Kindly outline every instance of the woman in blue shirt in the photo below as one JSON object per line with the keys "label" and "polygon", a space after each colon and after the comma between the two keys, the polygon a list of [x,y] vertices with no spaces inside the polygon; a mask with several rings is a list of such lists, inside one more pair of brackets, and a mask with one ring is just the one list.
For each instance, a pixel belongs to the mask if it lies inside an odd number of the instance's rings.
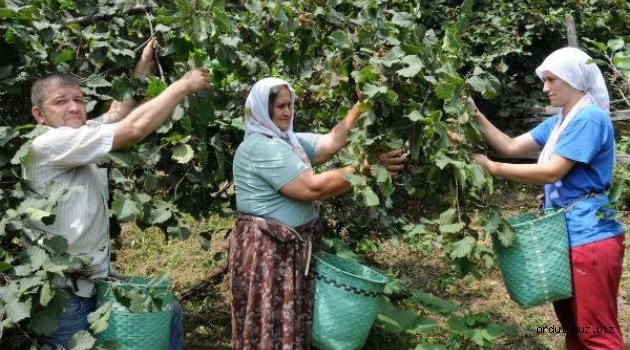
{"label": "woman in blue shirt", "polygon": [[[618,321],[617,301],[624,251],[624,230],[618,221],[605,192],[611,185],[614,162],[614,131],[609,115],[609,97],[602,73],[587,54],[577,48],[563,48],[554,52],[536,69],[536,73],[543,82],[543,90],[552,105],[562,109],[560,113],[547,119],[527,133],[513,138],[508,136],[495,127],[482,113],[477,112],[477,120],[488,145],[505,156],[518,157],[529,152],[542,151],[536,164],[516,164],[495,162],[480,154],[475,156],[475,161],[495,176],[517,181],[544,184],[545,207],[567,208],[565,213],[569,235],[573,288],[573,298],[554,302],[554,309],[566,333],[567,349],[624,349],[625,345]],[[607,332],[596,332],[604,327]]]}

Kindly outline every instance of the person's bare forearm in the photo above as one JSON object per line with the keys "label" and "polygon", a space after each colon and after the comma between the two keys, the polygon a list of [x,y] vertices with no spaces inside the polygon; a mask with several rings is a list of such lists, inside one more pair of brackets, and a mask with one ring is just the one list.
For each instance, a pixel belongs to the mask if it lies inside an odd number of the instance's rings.
{"label": "person's bare forearm", "polygon": [[122,101],[118,101],[114,100],[111,105],[109,110],[105,115],[105,123],[116,123],[120,121],[126,117],[133,109],[137,107],[139,103],[132,97],[128,96]]}
{"label": "person's bare forearm", "polygon": [[549,162],[542,164],[537,163],[529,164],[515,164],[491,161],[485,155],[477,154],[475,157],[475,162],[484,168],[493,175],[499,177],[510,180],[538,184],[546,184],[553,183],[564,177],[571,170],[575,163],[575,161],[562,157],[556,155],[552,155]]}
{"label": "person's bare forearm", "polygon": [[[151,72],[156,63],[155,58],[157,43],[156,38],[150,38],[147,42],[143,50],[140,58],[133,70],[133,77],[140,80],[145,80],[146,78]],[[114,100],[105,116],[105,123],[115,123],[120,121],[126,117],[133,109],[137,107],[139,103],[131,95],[127,95],[122,101],[118,101]]]}
{"label": "person's bare forearm", "polygon": [[347,114],[345,118],[341,121],[335,125],[331,131],[332,139],[336,143],[338,147],[337,151],[343,147],[347,144],[347,138],[349,130],[356,127],[357,121],[360,114],[360,103],[356,102]]}
{"label": "person's bare forearm", "polygon": [[134,109],[126,118],[119,122],[114,124],[115,128],[114,139],[112,149],[120,149],[143,139],[152,132],[156,130],[170,115],[178,103],[186,96],[191,93],[204,90],[210,87],[208,70],[200,68],[189,71],[186,75],[169,86],[158,96]]}
{"label": "person's bare forearm", "polygon": [[290,198],[301,201],[308,202],[330,198],[351,190],[352,186],[345,178],[344,175],[354,173],[354,168],[350,166],[331,170],[315,175],[311,169],[306,170],[280,189],[281,193]]}
{"label": "person's bare forearm", "polygon": [[317,147],[317,154],[314,163],[319,164],[323,163],[329,160],[340,150],[347,144],[349,130],[356,127],[357,121],[360,114],[360,104],[358,101],[348,112],[345,118],[334,126],[329,133],[323,135]]}
{"label": "person's bare forearm", "polygon": [[500,130],[496,127],[482,114],[478,112],[477,117],[477,121],[483,135],[486,141],[490,146],[491,148],[500,153],[507,156],[511,156],[511,150],[512,138],[507,135]]}
{"label": "person's bare forearm", "polygon": [[116,124],[116,136],[114,139],[114,149],[122,148],[141,140],[154,131],[168,118],[176,106],[188,93],[185,83],[178,80],[162,92],[161,94],[131,111],[128,116]]}
{"label": "person's bare forearm", "polygon": [[318,200],[323,200],[334,197],[349,191],[352,189],[352,185],[343,177],[347,174],[354,174],[354,168],[350,166],[342,168],[335,169],[319,174],[315,175],[315,177],[321,177],[315,181],[321,181],[322,185],[322,189],[319,196]]}

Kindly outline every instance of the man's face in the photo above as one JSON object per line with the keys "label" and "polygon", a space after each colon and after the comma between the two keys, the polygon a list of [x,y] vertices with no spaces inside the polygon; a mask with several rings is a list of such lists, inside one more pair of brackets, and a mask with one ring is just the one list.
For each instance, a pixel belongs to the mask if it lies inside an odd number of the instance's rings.
{"label": "man's face", "polygon": [[79,86],[75,85],[61,85],[59,81],[53,81],[45,88],[45,97],[41,106],[33,106],[31,111],[38,123],[52,127],[60,127],[65,126],[74,128],[78,128],[86,123],[86,110],[84,100]]}

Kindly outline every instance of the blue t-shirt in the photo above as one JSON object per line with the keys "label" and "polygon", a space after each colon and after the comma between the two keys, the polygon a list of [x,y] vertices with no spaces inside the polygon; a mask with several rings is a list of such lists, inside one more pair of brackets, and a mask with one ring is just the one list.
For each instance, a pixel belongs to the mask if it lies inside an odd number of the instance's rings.
{"label": "blue t-shirt", "polygon": [[[623,233],[623,226],[615,219],[616,211],[611,207],[607,195],[603,192],[610,187],[615,159],[614,152],[614,133],[613,126],[608,114],[596,106],[589,106],[577,113],[560,136],[552,153],[576,162],[572,169],[563,178],[552,184],[545,184],[545,207],[572,207],[565,212],[569,234],[570,245],[573,247],[602,240]],[[546,143],[560,116],[556,115],[547,119],[530,131],[535,142],[542,146]],[[585,197],[592,193],[593,197]]]}
{"label": "blue t-shirt", "polygon": [[[236,196],[236,204],[239,212],[256,216],[273,219],[291,227],[297,227],[316,219],[319,215],[319,203],[298,201],[283,195],[279,190],[304,171],[310,168],[295,154],[284,140],[276,137],[270,137],[257,133],[246,138],[238,147],[233,162],[233,173]],[[308,133],[295,133],[308,158],[313,162],[316,155],[316,149],[320,135]]]}

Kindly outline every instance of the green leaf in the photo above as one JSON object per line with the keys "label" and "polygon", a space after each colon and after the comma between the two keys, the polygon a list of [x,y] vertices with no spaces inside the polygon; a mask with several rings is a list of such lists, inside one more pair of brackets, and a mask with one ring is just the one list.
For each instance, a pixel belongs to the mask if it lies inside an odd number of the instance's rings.
{"label": "green leaf", "polygon": [[444,99],[450,99],[454,97],[456,91],[457,91],[463,86],[464,80],[457,76],[452,74],[443,74],[434,86],[434,89],[439,98]]}
{"label": "green leaf", "polygon": [[408,55],[403,58],[402,61],[406,66],[406,68],[401,69],[396,72],[400,76],[409,78],[413,77],[419,73],[424,66],[423,62],[422,62],[418,56],[414,55]]}
{"label": "green leaf", "polygon": [[414,18],[411,14],[404,12],[396,12],[392,17],[391,22],[396,25],[402,27],[408,28],[413,26],[414,24]]}
{"label": "green leaf", "polygon": [[504,220],[503,220],[502,224],[496,234],[499,240],[503,246],[508,247],[512,245],[516,237],[516,233],[512,226]]}
{"label": "green leaf", "polygon": [[396,46],[386,53],[383,59],[383,65],[387,67],[390,67],[400,62],[400,58],[404,56],[404,52],[400,47]]}
{"label": "green leaf", "polygon": [[2,7],[1,9],[0,7],[0,18],[8,18],[12,17],[15,13],[14,11],[8,8],[6,8]]}
{"label": "green leaf", "polygon": [[445,51],[449,51],[453,53],[460,53],[461,49],[462,42],[459,35],[459,32],[455,26],[449,26],[446,30],[443,40],[442,49]]}
{"label": "green leaf", "polygon": [[97,340],[86,330],[82,330],[73,335],[69,343],[69,350],[88,350],[93,348]]}
{"label": "green leaf", "polygon": [[112,80],[112,87],[110,91],[110,94],[113,99],[120,101],[124,100],[126,98],[134,95],[135,90],[129,80],[125,78],[121,77],[117,77]]}
{"label": "green leaf", "polygon": [[48,272],[55,273],[61,276],[70,266],[70,260],[66,257],[54,257],[50,259],[47,259],[42,266],[43,269]]}
{"label": "green leaf", "polygon": [[30,155],[31,146],[30,142],[26,142],[20,147],[11,160],[11,164],[16,165],[26,163]]}
{"label": "green leaf", "polygon": [[87,79],[86,83],[87,87],[93,88],[106,87],[110,87],[111,83],[109,82],[101,76],[99,75],[92,75]]}
{"label": "green leaf", "polygon": [[484,219],[483,226],[487,233],[492,234],[499,230],[499,228],[502,222],[502,219],[500,214],[497,210],[491,209],[488,213],[488,214],[483,217]]}
{"label": "green leaf", "polygon": [[364,204],[367,206],[376,206],[380,203],[378,196],[374,193],[372,189],[368,187],[369,188],[362,189],[361,193],[363,194],[364,198]]}
{"label": "green leaf", "polygon": [[146,93],[146,97],[151,98],[156,96],[166,89],[167,85],[166,83],[159,79],[155,78],[156,79],[150,79],[150,81],[148,85]]}
{"label": "green leaf", "polygon": [[360,71],[356,72],[353,72],[353,75],[357,83],[361,83],[372,82],[378,79],[380,76],[373,68],[373,67],[368,65],[368,66],[363,67]]}
{"label": "green leaf", "polygon": [[434,312],[442,314],[450,314],[455,312],[459,310],[459,308],[456,304],[452,302],[430,294],[415,290],[412,291],[413,299],[421,304],[424,309],[430,312]]}
{"label": "green leaf", "polygon": [[489,98],[495,97],[499,92],[500,87],[500,83],[498,79],[493,75],[488,73],[483,73],[485,74],[475,75],[470,77],[466,81],[475,91],[481,93],[484,97]]}
{"label": "green leaf", "polygon": [[476,164],[474,164],[468,168],[469,170],[470,176],[467,177],[468,181],[472,184],[472,186],[478,189],[480,189],[487,183],[486,176],[487,172],[483,171],[485,170]]}
{"label": "green leaf", "polygon": [[140,216],[141,212],[140,205],[135,201],[125,196],[117,191],[114,195],[114,199],[111,208],[114,214],[118,219],[120,221],[129,221],[134,219]]}
{"label": "green leaf", "polygon": [[409,120],[416,122],[423,119],[424,118],[422,114],[418,111],[416,110],[414,110],[406,116]]}
{"label": "green leaf", "polygon": [[452,243],[452,250],[450,256],[452,259],[468,257],[472,252],[475,242],[475,238],[467,236],[459,241]]}
{"label": "green leaf", "polygon": [[444,234],[461,232],[460,231],[464,228],[464,223],[452,223],[454,224],[440,225],[439,227],[439,231]]}
{"label": "green leaf", "polygon": [[612,39],[607,42],[607,45],[609,49],[613,52],[619,51],[619,50],[623,49],[624,45],[624,40],[621,38],[615,38],[617,39]]}
{"label": "green leaf", "polygon": [[[214,7],[212,12],[214,16],[214,24],[216,25],[220,32],[225,33],[231,32],[232,24],[229,15],[222,9],[218,7]],[[219,2],[215,2],[215,4]]]}
{"label": "green leaf", "polygon": [[441,152],[437,154],[436,158],[435,163],[438,168],[442,170],[449,164],[453,164],[454,163],[453,159],[452,159],[444,154],[444,153]]}
{"label": "green leaf", "polygon": [[630,56],[626,55],[616,54],[613,58],[613,63],[621,70],[625,72],[626,76],[630,76]]}
{"label": "green leaf", "polygon": [[134,290],[129,293],[127,293],[127,296],[130,297],[130,304],[128,308],[130,312],[135,313],[140,313],[145,312],[144,302],[145,300],[145,295],[139,291],[138,290]]}
{"label": "green leaf", "polygon": [[336,30],[328,37],[329,41],[336,47],[339,49],[344,50],[348,50],[352,48],[353,44],[347,32],[345,31],[340,30]]}
{"label": "green leaf", "polygon": [[26,249],[26,252],[29,259],[29,261],[31,265],[34,269],[39,269],[44,263],[48,258],[46,253],[45,250],[37,246],[31,246]]}
{"label": "green leaf", "polygon": [[88,321],[90,324],[90,328],[93,333],[96,334],[100,333],[107,329],[111,312],[111,309],[113,304],[110,300],[102,305],[96,310],[88,315]]}
{"label": "green leaf", "polygon": [[13,323],[17,323],[22,320],[27,318],[30,316],[31,308],[30,300],[25,302],[21,302],[16,299],[11,300],[13,301],[7,301],[4,306],[4,310],[6,314],[7,319]]}
{"label": "green leaf", "polygon": [[45,247],[47,247],[51,249],[55,254],[61,254],[65,252],[67,250],[68,246],[67,240],[64,237],[60,236],[53,236],[53,237],[45,239],[43,243]]}
{"label": "green leaf", "polygon": [[468,79],[466,81],[473,89],[475,91],[482,93],[486,91],[487,83],[486,81],[477,75],[473,76],[472,76]]}
{"label": "green leaf", "polygon": [[163,223],[172,217],[172,213],[167,203],[160,201],[155,204],[155,205],[150,212],[149,219],[149,223],[153,225]]}
{"label": "green leaf", "polygon": [[49,282],[47,280],[42,286],[41,290],[40,291],[40,299],[39,301],[42,306],[47,306],[50,301],[53,297],[54,295],[51,287]]}
{"label": "green leaf", "polygon": [[143,184],[145,191],[150,192],[152,192],[156,190],[159,186],[158,179],[152,174],[146,174],[145,180],[144,180]]}
{"label": "green leaf", "polygon": [[443,225],[454,223],[457,218],[457,213],[456,209],[452,208],[450,208],[440,214],[439,221],[440,224]]}
{"label": "green leaf", "polygon": [[435,329],[437,325],[434,321],[417,315],[415,313],[399,309],[394,306],[388,301],[384,299],[381,299],[379,306],[376,322],[385,330],[391,333],[398,334],[404,332],[414,334],[431,331]]}
{"label": "green leaf", "polygon": [[109,153],[110,160],[116,164],[124,168],[131,168],[139,165],[146,161],[142,156],[135,152],[124,150],[119,151],[114,151]]}
{"label": "green leaf", "polygon": [[238,47],[238,45],[242,40],[241,38],[237,36],[221,35],[219,38],[222,44],[229,47],[236,48]]}
{"label": "green leaf", "polygon": [[52,60],[55,64],[59,64],[65,62],[71,61],[75,56],[75,50],[74,50],[67,48],[58,53],[53,54]]}
{"label": "green leaf", "polygon": [[372,98],[378,94],[386,94],[388,90],[389,89],[385,86],[378,86],[371,84],[365,84],[363,91],[367,97]]}
{"label": "green leaf", "polygon": [[38,221],[40,221],[47,225],[49,225],[53,223],[55,219],[55,215],[53,213],[45,211],[40,209],[34,208],[26,208],[25,212],[31,220]]}
{"label": "green leaf", "polygon": [[376,179],[376,182],[380,184],[385,182],[389,180],[390,179],[390,175],[386,168],[382,165],[380,164],[376,164],[372,166],[371,167],[372,176]]}
{"label": "green leaf", "polygon": [[186,144],[179,144],[173,148],[172,153],[172,158],[176,161],[181,164],[185,164],[189,162],[194,156],[194,151],[190,145]]}

